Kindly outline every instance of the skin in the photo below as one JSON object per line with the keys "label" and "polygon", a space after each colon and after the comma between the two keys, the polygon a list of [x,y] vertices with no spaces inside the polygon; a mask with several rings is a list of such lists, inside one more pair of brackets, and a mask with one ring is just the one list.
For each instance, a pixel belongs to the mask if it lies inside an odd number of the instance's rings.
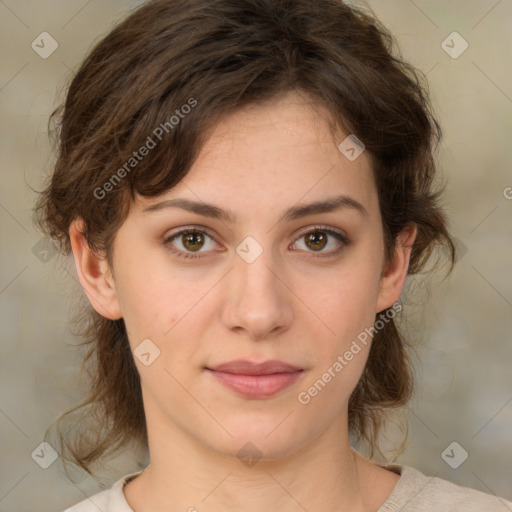
{"label": "skin", "polygon": [[[399,235],[391,265],[384,267],[384,245],[378,198],[367,152],[350,162],[336,147],[348,134],[334,140],[326,123],[330,111],[294,92],[263,105],[247,107],[219,121],[189,173],[176,187],[157,198],[136,197],[127,218],[115,237],[112,270],[103,257],[92,252],[81,234],[79,219],[69,228],[78,277],[95,310],[109,319],[124,318],[132,351],[148,337],[161,353],[148,367],[135,357],[141,381],[149,439],[150,466],[123,489],[128,503],[137,512],[180,510],[260,512],[265,509],[292,512],[307,510],[375,512],[396,485],[398,475],[371,462],[351,448],[347,424],[348,400],[364,369],[370,342],[306,405],[296,398],[326,372],[364,329],[373,326],[376,314],[393,305],[400,297],[417,228],[412,224]],[[306,370],[293,385],[268,399],[246,398],[225,387],[203,369],[207,367],[236,359],[264,360],[278,359]],[[288,207],[326,199],[342,192],[363,204],[368,216],[348,207],[290,221],[278,220]],[[237,214],[233,223],[173,208],[143,213],[146,206],[177,197],[211,203]],[[190,225],[207,230],[207,236],[187,250],[201,258],[181,259],[169,249],[187,251],[183,235],[167,243],[165,238]],[[345,246],[330,234],[325,247],[308,244],[307,233],[317,224],[345,233],[351,243]],[[247,236],[253,237],[264,251],[250,264],[235,251]],[[261,458],[249,468],[236,454],[248,441]]]}

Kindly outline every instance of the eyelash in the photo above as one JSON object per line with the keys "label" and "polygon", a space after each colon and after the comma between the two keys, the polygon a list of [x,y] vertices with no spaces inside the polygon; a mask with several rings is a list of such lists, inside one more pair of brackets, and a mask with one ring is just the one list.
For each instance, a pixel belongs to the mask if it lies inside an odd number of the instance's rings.
{"label": "eyelash", "polygon": [[[325,254],[316,254],[312,253],[312,257],[317,258],[325,258],[332,257],[338,254],[343,247],[344,246],[348,246],[350,243],[346,236],[341,233],[323,226],[319,225],[313,227],[301,234],[296,240],[298,240],[312,233],[319,231],[332,235],[335,238],[342,244],[340,248]],[[198,233],[204,234],[213,240],[213,237],[206,231],[197,227],[188,227],[166,238],[163,243],[167,246],[175,239],[183,235]],[[196,259],[205,257],[198,254],[193,254],[172,248],[168,249],[178,257],[185,259]]]}

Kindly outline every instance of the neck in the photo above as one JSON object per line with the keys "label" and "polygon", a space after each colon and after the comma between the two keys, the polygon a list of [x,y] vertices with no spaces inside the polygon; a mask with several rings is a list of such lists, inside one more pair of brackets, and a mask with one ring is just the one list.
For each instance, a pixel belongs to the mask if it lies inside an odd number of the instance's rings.
{"label": "neck", "polygon": [[148,433],[151,462],[144,472],[126,486],[124,491],[127,501],[136,512],[175,510],[220,512],[227,510],[237,510],[245,512],[260,512],[264,510],[279,510],[283,512],[302,510],[322,510],[326,512],[366,511],[368,498],[361,487],[367,479],[369,463],[351,449],[348,434],[343,428],[344,421],[336,422],[313,442],[294,451],[290,454],[273,458],[248,459],[243,461],[236,456],[236,450],[231,457],[207,447],[187,435],[184,431],[163,422],[153,421],[159,427]]}

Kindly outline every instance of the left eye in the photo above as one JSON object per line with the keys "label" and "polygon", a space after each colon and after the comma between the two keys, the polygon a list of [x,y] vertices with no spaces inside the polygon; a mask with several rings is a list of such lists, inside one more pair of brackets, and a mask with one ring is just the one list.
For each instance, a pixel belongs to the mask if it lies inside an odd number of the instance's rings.
{"label": "left eye", "polygon": [[[305,239],[304,245],[308,248],[313,250],[313,252],[328,252],[325,256],[332,255],[339,251],[340,246],[348,245],[348,239],[343,235],[333,230],[320,227],[316,227],[300,236],[298,240]],[[329,245],[329,243],[332,238],[336,239],[338,243],[337,243],[332,251],[323,251],[324,248]]]}
{"label": "left eye", "polygon": [[[186,258],[198,258],[202,257],[193,253],[199,253],[208,252],[208,250],[202,250],[205,246],[206,241],[209,240],[213,243],[211,249],[215,248],[215,240],[203,230],[195,228],[187,228],[172,235],[164,240],[164,244],[172,246],[171,251],[179,257]],[[331,256],[339,251],[341,247],[349,243],[347,238],[342,234],[336,231],[319,226],[313,228],[302,234],[293,245],[298,245],[298,241],[305,239],[304,245],[306,252],[322,252],[321,256]],[[331,237],[337,240],[337,247],[330,251],[323,251],[329,245]],[[181,247],[177,247],[172,243],[176,240]]]}

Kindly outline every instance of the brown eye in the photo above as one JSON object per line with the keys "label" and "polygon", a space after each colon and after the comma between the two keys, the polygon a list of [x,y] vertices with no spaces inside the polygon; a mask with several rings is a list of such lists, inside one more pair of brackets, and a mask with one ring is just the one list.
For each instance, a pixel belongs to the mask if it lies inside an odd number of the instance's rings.
{"label": "brown eye", "polygon": [[324,232],[318,231],[305,235],[306,245],[315,251],[322,250],[327,244],[327,237]]}
{"label": "brown eye", "polygon": [[201,233],[197,231],[186,233],[181,235],[182,239],[182,243],[184,247],[188,250],[194,251],[198,251],[204,244],[204,238]]}
{"label": "brown eye", "polygon": [[[319,253],[318,256],[327,257],[336,255],[344,246],[348,246],[349,242],[346,236],[336,231],[318,226],[300,236],[294,244],[298,248],[310,253]],[[330,245],[331,250],[323,250]],[[305,242],[298,243],[303,240]]]}
{"label": "brown eye", "polygon": [[[180,231],[169,237],[164,240],[164,245],[168,246],[171,251],[179,257],[186,258],[199,258],[204,256],[201,253],[209,252],[208,249],[214,249],[216,245],[212,237],[204,231],[200,229],[193,229],[189,228]],[[208,248],[207,242],[210,241],[212,247]],[[205,246],[207,250],[202,250]]]}
{"label": "brown eye", "polygon": [[[168,247],[170,251],[180,258],[203,258],[216,247],[215,241],[204,229],[188,228],[180,231],[170,236],[164,240],[164,245]],[[297,247],[302,251],[312,253],[318,253],[318,257],[327,257],[337,255],[342,248],[351,244],[345,235],[334,230],[317,226],[300,236],[293,245],[295,246],[300,245],[299,240],[303,245],[303,247]],[[334,246],[329,250],[323,250],[333,245],[334,242]],[[213,245],[208,248],[208,241]]]}

